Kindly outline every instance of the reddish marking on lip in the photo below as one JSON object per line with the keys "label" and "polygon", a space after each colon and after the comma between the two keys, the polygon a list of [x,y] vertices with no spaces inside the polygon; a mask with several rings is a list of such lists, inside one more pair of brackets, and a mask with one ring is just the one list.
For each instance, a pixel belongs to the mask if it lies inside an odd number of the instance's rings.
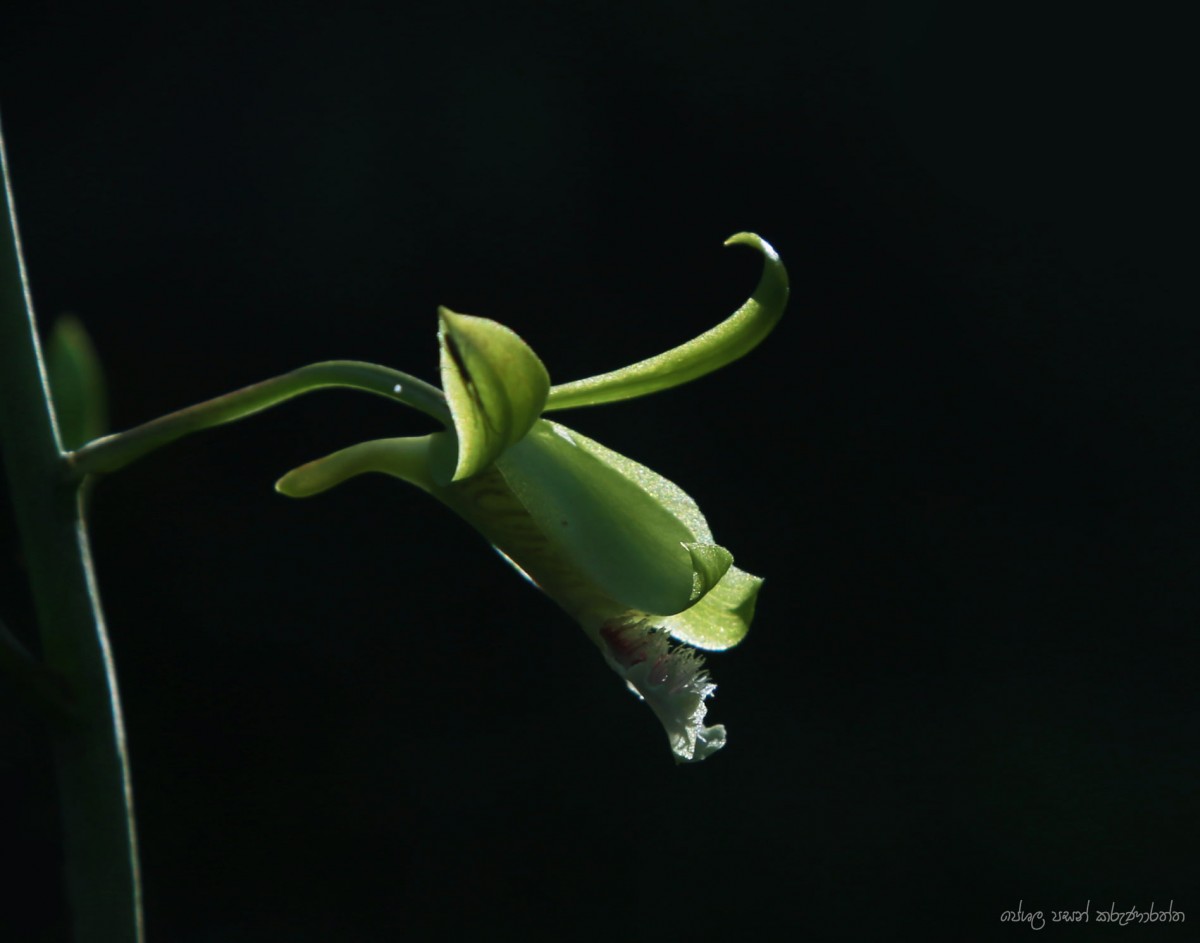
{"label": "reddish marking on lip", "polygon": [[616,621],[609,621],[602,626],[599,633],[607,645],[614,659],[623,667],[628,668],[645,660],[647,656],[646,650],[649,644],[649,636],[640,631],[633,625]]}

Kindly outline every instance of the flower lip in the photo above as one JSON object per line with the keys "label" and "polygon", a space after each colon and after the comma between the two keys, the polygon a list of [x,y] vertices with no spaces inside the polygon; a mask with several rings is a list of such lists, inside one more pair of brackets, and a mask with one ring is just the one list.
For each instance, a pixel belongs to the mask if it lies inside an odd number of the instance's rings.
{"label": "flower lip", "polygon": [[613,669],[624,678],[630,690],[649,705],[664,727],[677,762],[694,762],[704,759],[724,746],[726,739],[725,728],[720,725],[705,727],[704,722],[707,712],[705,702],[716,689],[703,665],[703,658],[691,648],[670,645],[667,631],[650,625],[645,619],[625,618],[609,620],[599,630],[605,657]]}

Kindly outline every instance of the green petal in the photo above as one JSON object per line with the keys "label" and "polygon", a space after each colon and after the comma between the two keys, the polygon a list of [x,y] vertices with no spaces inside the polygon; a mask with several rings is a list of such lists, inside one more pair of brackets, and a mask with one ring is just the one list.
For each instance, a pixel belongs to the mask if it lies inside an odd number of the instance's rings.
{"label": "green petal", "polygon": [[727,551],[714,545],[707,524],[694,501],[675,485],[649,469],[563,426],[542,420],[495,464],[511,489],[557,552],[623,608],[647,613],[675,613],[684,610],[718,581],[732,560]]}
{"label": "green petal", "polygon": [[106,386],[99,358],[82,323],[74,316],[63,316],[55,324],[46,349],[46,365],[62,446],[70,451],[107,433],[107,405]]}
{"label": "green petal", "polygon": [[775,250],[764,240],[752,233],[740,233],[726,240],[726,245],[741,244],[753,247],[763,254],[763,271],[754,293],[735,313],[715,327],[688,342],[666,352],[618,370],[552,387],[545,405],[545,411],[592,405],[637,397],[683,384],[728,364],[746,354],[761,342],[777,323],[785,308],[789,290],[787,273]]}
{"label": "green petal", "polygon": [[746,634],[754,614],[757,594],[764,580],[731,566],[717,585],[694,605],[681,613],[652,619],[653,624],[667,629],[674,638],[699,648],[713,651],[728,649],[738,644]]}
{"label": "green petal", "polygon": [[443,388],[447,397],[459,445],[456,466],[452,477],[455,481],[475,475],[494,462],[503,451],[520,440],[541,414],[550,387],[546,369],[536,355],[513,331],[491,320],[458,314],[441,307],[439,313],[440,370]]}
{"label": "green petal", "polygon": [[430,491],[435,487],[430,468],[431,446],[436,436],[446,436],[445,432],[427,436],[374,440],[357,444],[306,464],[289,472],[277,481],[275,488],[279,493],[295,498],[310,497],[358,475],[370,472],[381,472],[397,477]]}

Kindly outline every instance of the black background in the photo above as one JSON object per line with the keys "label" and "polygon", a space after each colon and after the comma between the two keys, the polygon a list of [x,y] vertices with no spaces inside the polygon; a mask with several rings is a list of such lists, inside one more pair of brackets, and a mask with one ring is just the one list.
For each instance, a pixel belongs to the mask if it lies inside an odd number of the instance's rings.
{"label": "black background", "polygon": [[[389,479],[361,479],[315,500],[291,503],[270,488],[282,471],[356,440],[429,431],[424,417],[356,393],[324,393],[177,445],[99,484],[92,533],[127,712],[151,941],[376,941],[510,932],[564,939],[888,938],[903,931],[973,940],[1020,937],[1003,911],[1075,909],[1108,907],[1176,906],[1196,922],[1198,565],[1196,307],[1172,284],[1192,261],[1184,134],[1192,116],[1177,23],[1085,5],[644,2],[367,4],[213,7],[32,4],[0,14],[0,98],[35,303],[45,324],[68,310],[83,317],[105,361],[117,429],[316,359],[368,358],[435,379],[435,305],[495,318],[521,332],[561,382],[629,363],[686,339],[733,311],[757,279],[755,255],[720,243],[744,228],[770,239],[792,272],[792,306],[768,342],[743,361],[686,388],[561,418],[688,489],[743,568],[767,577],[754,630],[741,648],[709,659],[720,688],[709,717],[730,727],[728,749],[698,767],[674,767],[661,730],[554,605],[515,578],[472,531],[421,494]],[[43,725],[0,688],[0,939],[65,941],[52,775]],[[9,507],[1,518],[4,621],[33,643]],[[1135,931],[1182,940],[1180,926]]]}

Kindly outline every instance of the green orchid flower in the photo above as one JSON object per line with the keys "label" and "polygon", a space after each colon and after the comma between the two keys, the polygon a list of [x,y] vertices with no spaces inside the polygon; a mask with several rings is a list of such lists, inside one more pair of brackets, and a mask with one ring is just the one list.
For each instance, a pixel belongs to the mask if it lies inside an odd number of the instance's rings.
{"label": "green orchid flower", "polygon": [[725,745],[725,728],[705,725],[706,701],[715,689],[696,649],[719,651],[739,644],[749,628],[762,580],[733,566],[733,555],[716,543],[697,504],[677,486],[647,468],[542,415],[547,412],[641,396],[695,379],[747,353],[769,333],[783,312],[788,294],[787,273],[772,247],[755,234],[740,233],[726,242],[755,247],[764,259],[761,279],[752,297],[720,325],[675,349],[616,371],[553,387],[539,357],[512,331],[496,322],[440,309],[440,374],[452,421],[447,429],[427,436],[377,440],[355,445],[295,469],[278,481],[276,489],[289,497],[308,497],[368,471],[389,474],[420,487],[472,524],[510,563],[572,616],[634,693],[645,700],[663,724],[677,762],[700,761]]}

